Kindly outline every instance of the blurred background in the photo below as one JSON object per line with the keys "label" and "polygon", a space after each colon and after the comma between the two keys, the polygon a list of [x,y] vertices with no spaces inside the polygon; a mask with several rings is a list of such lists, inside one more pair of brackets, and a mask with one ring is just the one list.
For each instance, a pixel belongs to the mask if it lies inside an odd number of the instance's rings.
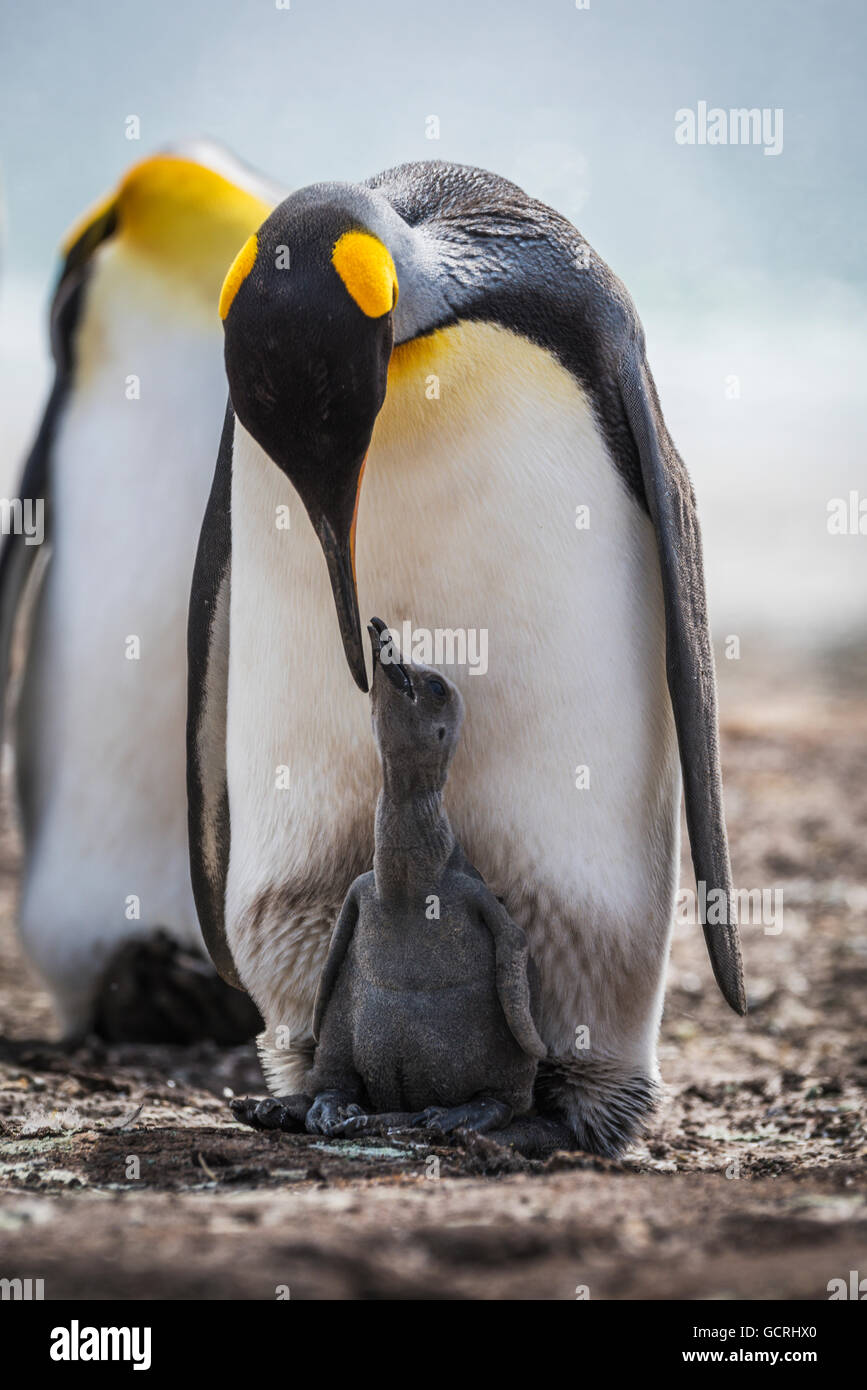
{"label": "blurred background", "polygon": [[[0,494],[10,495],[48,383],[45,319],[58,242],[72,221],[134,161],[161,145],[201,134],[213,136],[288,188],[323,179],[358,179],[406,159],[440,158],[490,167],[567,214],[626,283],[640,308],[668,423],[695,480],[703,520],[714,637],[741,636],[743,661],[769,647],[852,653],[865,626],[867,537],[828,535],[828,501],[867,487],[864,459],[867,298],[863,257],[865,180],[860,51],[867,20],[859,0],[793,5],[786,0],[655,0],[572,1],[418,0],[154,0],[137,7],[98,0],[13,7],[8,1],[0,11],[0,176],[5,214],[0,269]],[[674,139],[676,110],[710,106],[783,108],[783,149],[774,157],[758,146],[681,146]],[[130,115],[140,119],[140,140],[125,138]],[[439,119],[439,139],[428,139],[431,115]]]}

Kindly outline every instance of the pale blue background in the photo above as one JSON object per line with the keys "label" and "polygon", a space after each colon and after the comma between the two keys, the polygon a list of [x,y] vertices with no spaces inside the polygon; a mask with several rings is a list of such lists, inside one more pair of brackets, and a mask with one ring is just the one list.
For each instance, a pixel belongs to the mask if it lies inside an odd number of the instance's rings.
{"label": "pale blue background", "polygon": [[[820,640],[859,628],[867,608],[867,537],[829,538],[825,526],[827,499],[867,485],[865,438],[864,130],[863,69],[866,6],[853,0],[592,0],[587,11],[568,0],[440,0],[296,0],[283,12],[270,0],[44,0],[26,5],[3,0],[0,12],[0,166],[7,214],[0,284],[0,482],[8,491],[45,385],[42,311],[54,267],[54,249],[66,226],[136,158],[179,137],[208,133],[289,187],[325,178],[359,178],[406,159],[438,157],[493,167],[566,212],[627,283],[642,313],[669,423],[694,476],[702,505],[715,633],[764,628],[786,638]],[[754,147],[681,147],[674,142],[674,110],[703,100],[712,105],[784,108],[784,149],[775,159]],[[141,118],[141,142],[124,139],[124,119],[133,112]],[[439,142],[425,139],[425,118],[435,113],[442,123]],[[726,400],[724,381],[732,373],[741,379],[741,400]]]}

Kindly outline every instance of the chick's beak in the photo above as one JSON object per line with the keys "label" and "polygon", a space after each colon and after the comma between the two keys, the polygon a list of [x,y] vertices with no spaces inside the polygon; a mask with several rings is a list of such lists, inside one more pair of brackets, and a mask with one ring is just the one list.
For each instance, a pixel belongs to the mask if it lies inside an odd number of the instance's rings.
{"label": "chick's beak", "polygon": [[398,659],[392,639],[387,626],[381,619],[372,618],[368,626],[373,658],[373,676],[374,682],[378,668],[400,693],[407,695],[411,701],[415,701],[415,693],[410,675],[406,668]]}

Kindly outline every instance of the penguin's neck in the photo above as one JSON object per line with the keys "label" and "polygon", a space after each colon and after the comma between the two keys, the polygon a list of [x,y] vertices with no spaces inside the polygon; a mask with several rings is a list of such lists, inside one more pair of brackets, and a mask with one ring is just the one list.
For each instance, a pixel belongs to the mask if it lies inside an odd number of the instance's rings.
{"label": "penguin's neck", "polygon": [[456,843],[454,834],[442,804],[443,790],[441,786],[410,784],[399,774],[394,774],[385,764],[382,790],[378,798],[376,814],[374,867],[377,895],[384,902],[425,904],[426,898],[437,891],[438,884]]}

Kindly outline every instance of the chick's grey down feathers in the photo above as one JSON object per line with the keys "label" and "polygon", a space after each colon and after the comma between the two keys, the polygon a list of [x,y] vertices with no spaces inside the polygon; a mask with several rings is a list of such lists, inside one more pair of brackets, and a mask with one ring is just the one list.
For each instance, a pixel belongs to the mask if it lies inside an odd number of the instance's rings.
{"label": "chick's grey down feathers", "polygon": [[532,1018],[527,939],[466,859],[457,843],[442,805],[443,788],[460,731],[463,709],[459,690],[433,669],[399,662],[381,623],[371,627],[375,666],[371,700],[374,730],[383,770],[383,786],[376,809],[374,870],[352,884],[334,932],[313,1015],[317,1048],[307,1087],[315,1094],[332,1091],[376,1112],[420,1111],[431,1106],[456,1107],[481,1097],[501,1104],[496,1114],[505,1121],[530,1110],[537,1062],[546,1052]]}
{"label": "chick's grey down feathers", "polygon": [[458,1126],[483,1131],[500,1128],[531,1110],[537,1062],[547,1054],[531,1014],[536,980],[525,934],[483,882],[458,845],[442,805],[443,790],[464,714],[459,690],[436,670],[400,662],[381,621],[369,627],[375,656],[371,698],[373,725],[384,776],[376,811],[374,868],[352,883],[335,926],[316,1001],[313,1026],[316,1049],[304,1096],[234,1108],[239,1117],[262,1127],[301,1128],[329,1134],[352,1133],[386,1119],[393,1124],[424,1124],[447,1131]]}

